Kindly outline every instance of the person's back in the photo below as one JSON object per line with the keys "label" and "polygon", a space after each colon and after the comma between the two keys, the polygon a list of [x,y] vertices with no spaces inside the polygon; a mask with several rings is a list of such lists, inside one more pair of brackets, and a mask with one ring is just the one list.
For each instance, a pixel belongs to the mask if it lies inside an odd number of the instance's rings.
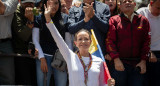
{"label": "person's back", "polygon": [[[4,53],[6,54],[13,53],[12,48],[11,40],[12,36],[11,31],[11,24],[13,16],[13,14],[17,7],[18,1],[19,0],[0,0],[0,53]],[[0,85],[14,85],[15,83],[14,65],[14,58],[12,57],[4,57],[0,56],[0,65],[1,63],[0,68]]]}

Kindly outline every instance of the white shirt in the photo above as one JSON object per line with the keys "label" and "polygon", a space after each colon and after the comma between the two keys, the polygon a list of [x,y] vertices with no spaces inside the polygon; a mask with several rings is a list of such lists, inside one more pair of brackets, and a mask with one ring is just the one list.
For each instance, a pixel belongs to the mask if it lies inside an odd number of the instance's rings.
{"label": "white shirt", "polygon": [[[132,22],[133,20],[134,15],[137,15],[134,13],[132,13],[130,21]],[[124,13],[125,16],[129,19],[128,15]]]}
{"label": "white shirt", "polygon": [[[43,55],[52,56],[54,56],[43,52],[42,48],[41,47],[39,41],[40,37],[39,34],[40,36],[39,28],[35,27],[34,27],[32,31],[32,39],[36,49],[38,49],[38,58],[41,59],[39,58],[44,58],[45,56]],[[73,39],[71,34],[69,32],[65,32],[65,40],[70,49],[73,50],[73,45],[72,47],[73,43],[72,44],[73,40],[71,39]]]}
{"label": "white shirt", "polygon": [[[71,50],[70,50],[59,33],[56,28],[55,25],[50,22],[51,23],[46,24],[50,31],[57,45],[65,60],[67,64],[69,76],[69,86],[85,86],[84,79],[84,70],[82,65],[80,61],[78,56]],[[88,79],[87,86],[106,86],[108,85],[104,84],[104,73],[103,62],[101,58],[91,55],[92,59],[92,63],[91,67],[88,72]]]}
{"label": "white shirt", "polygon": [[137,9],[137,12],[144,16],[149,20],[151,31],[151,46],[150,46],[152,51],[159,51],[160,49],[160,15],[158,16],[153,16],[150,11],[149,8],[149,4],[148,7],[144,7],[139,9],[138,11]]}
{"label": "white shirt", "polygon": [[[44,55],[47,55],[47,54],[43,53],[43,51],[40,45],[39,40],[40,40],[40,32],[39,31],[40,31],[39,28],[34,27],[32,31],[32,39],[36,49],[38,49],[38,57],[40,59],[40,58],[43,58],[46,57]],[[48,56],[49,56],[49,55]]]}
{"label": "white shirt", "polygon": [[3,2],[6,8],[5,11],[3,15],[0,15],[0,39],[11,38],[12,37],[11,30],[11,25],[14,14],[15,9],[16,10],[18,2],[18,0],[2,0],[2,4]]}
{"label": "white shirt", "polygon": [[88,65],[90,61],[90,58],[88,57],[83,57],[82,55],[82,59],[85,65]]}

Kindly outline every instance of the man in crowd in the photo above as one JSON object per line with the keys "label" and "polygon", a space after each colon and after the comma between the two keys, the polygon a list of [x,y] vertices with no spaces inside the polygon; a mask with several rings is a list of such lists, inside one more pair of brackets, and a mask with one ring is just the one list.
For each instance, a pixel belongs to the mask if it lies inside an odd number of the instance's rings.
{"label": "man in crowd", "polygon": [[[133,11],[136,5],[134,1],[135,0],[120,0],[120,7],[121,13],[122,14],[111,17],[109,23],[109,33],[108,31],[106,42],[107,50],[109,54],[113,60],[114,64],[112,66],[113,71],[112,69],[111,76],[115,79],[116,83],[116,86],[143,86],[144,76],[144,75],[146,72],[146,61],[148,58],[148,54],[150,49],[149,44],[150,46],[150,28],[148,20],[144,16],[140,15]],[[138,59],[136,60],[126,60],[127,58],[132,59]]]}
{"label": "man in crowd", "polygon": [[[0,0],[0,53],[3,53],[8,54],[13,53],[11,42],[12,35],[11,34],[11,24],[13,16],[13,14],[17,7],[18,1],[19,0]],[[4,57],[0,56],[0,85],[11,85],[15,84],[15,79],[14,64],[14,58],[12,57]]]}
{"label": "man in crowd", "polygon": [[68,21],[69,25],[68,29],[71,34],[75,34],[78,31],[83,28],[89,30],[89,32],[92,28],[93,29],[100,45],[102,49],[104,56],[106,53],[105,44],[105,40],[106,34],[108,30],[108,25],[109,25],[108,21],[110,16],[109,6],[103,3],[99,2],[95,0],[83,0],[82,5],[81,3],[80,7],[73,7],[71,8],[69,13],[69,17]]}
{"label": "man in crowd", "polygon": [[72,1],[74,0],[63,0],[67,3],[66,4],[67,9],[70,9],[72,5]]}
{"label": "man in crowd", "polygon": [[[31,40],[32,36],[32,29],[34,25],[34,18],[33,9],[35,1],[36,0],[21,0],[20,3],[20,4],[17,8],[16,12],[15,12],[12,24],[13,38],[13,45],[14,51],[15,53],[24,54],[28,54],[28,45]],[[31,58],[29,58],[24,56],[22,57],[15,57],[15,74],[16,84],[21,85],[35,85],[36,83],[36,72],[35,59]]]}
{"label": "man in crowd", "polygon": [[150,62],[148,66],[148,75],[147,73],[148,77],[146,77],[150,80],[148,80],[149,82],[149,86],[160,86],[159,78],[160,76],[160,62],[157,61],[157,58],[160,58],[160,33],[159,35],[160,29],[160,0],[151,0],[149,5],[147,6],[149,7],[145,7],[138,10],[136,11],[146,17],[149,21],[151,30],[151,47],[150,45],[151,49],[150,48],[151,52],[151,57],[149,58],[149,62]]}
{"label": "man in crowd", "polygon": [[69,8],[68,10],[67,5],[65,1],[64,0],[60,0],[61,2],[61,12],[67,14],[69,14]]}

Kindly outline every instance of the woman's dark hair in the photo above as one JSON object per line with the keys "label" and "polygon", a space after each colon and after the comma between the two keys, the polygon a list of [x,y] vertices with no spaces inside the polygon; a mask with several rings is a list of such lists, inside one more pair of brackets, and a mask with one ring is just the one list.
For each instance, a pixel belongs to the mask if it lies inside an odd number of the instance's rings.
{"label": "woman's dark hair", "polygon": [[88,30],[84,29],[82,29],[77,32],[76,33],[74,36],[74,41],[78,40],[77,39],[77,37],[78,33],[83,32],[85,32],[89,34],[89,38],[91,41],[91,34]]}
{"label": "woman's dark hair", "polygon": [[[110,15],[112,16],[117,15],[119,12],[118,5],[118,1],[116,0],[116,5],[115,9],[114,9],[112,14]],[[103,3],[105,3],[105,0],[103,0]]]}
{"label": "woman's dark hair", "polygon": [[[59,6],[58,10],[54,16],[55,17],[51,17],[52,20],[60,33],[64,33],[65,30],[64,29],[65,27],[61,13],[61,4],[60,0],[58,0]],[[44,4],[48,3],[47,2],[47,0],[44,0],[42,8],[43,15],[45,10],[44,8]],[[64,36],[64,34],[60,34],[63,36]]]}
{"label": "woman's dark hair", "polygon": [[111,16],[117,15],[119,13],[118,8],[118,4],[117,0],[116,1],[116,6],[114,10],[112,15]]}

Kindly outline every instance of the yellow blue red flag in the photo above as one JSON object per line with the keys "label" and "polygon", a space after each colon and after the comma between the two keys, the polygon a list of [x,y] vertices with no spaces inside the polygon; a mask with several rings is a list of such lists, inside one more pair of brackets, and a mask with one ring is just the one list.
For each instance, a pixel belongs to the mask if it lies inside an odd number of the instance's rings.
{"label": "yellow blue red flag", "polygon": [[98,42],[94,33],[93,29],[91,29],[91,33],[92,33],[91,37],[92,41],[91,45],[89,49],[89,51],[91,54],[101,58],[103,60],[104,72],[104,76],[105,82],[107,85],[107,80],[111,78],[108,68],[105,61],[104,57],[102,53],[102,51],[99,44],[98,43]]}

